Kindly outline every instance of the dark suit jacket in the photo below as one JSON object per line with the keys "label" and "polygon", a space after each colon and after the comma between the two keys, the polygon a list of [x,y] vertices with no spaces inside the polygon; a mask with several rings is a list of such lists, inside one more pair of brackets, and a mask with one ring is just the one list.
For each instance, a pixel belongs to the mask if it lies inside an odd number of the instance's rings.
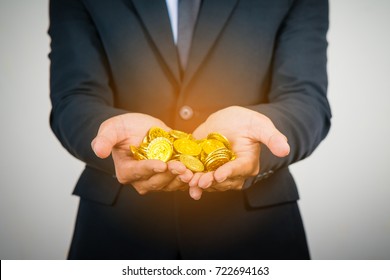
{"label": "dark suit jacket", "polygon": [[[288,170],[289,165],[310,155],[327,133],[330,125],[330,109],[326,98],[327,84],[326,61],[328,18],[328,2],[324,0],[204,0],[200,9],[187,69],[181,78],[176,48],[172,36],[167,9],[163,0],[52,0],[50,5],[51,67],[51,94],[52,108],[50,123],[54,132],[65,148],[73,155],[86,163],[86,168],[75,189],[75,193],[83,198],[106,204],[112,204],[121,186],[113,175],[114,170],[112,159],[98,160],[89,146],[103,120],[127,112],[140,112],[157,117],[173,128],[191,132],[213,112],[232,105],[244,106],[266,115],[273,121],[278,129],[288,137],[291,150],[290,156],[281,159],[273,156],[266,148],[262,147],[260,179],[243,192],[251,207],[260,207],[298,200],[297,189]],[[181,117],[180,110],[184,106],[189,106],[193,111],[191,118],[186,120]]]}

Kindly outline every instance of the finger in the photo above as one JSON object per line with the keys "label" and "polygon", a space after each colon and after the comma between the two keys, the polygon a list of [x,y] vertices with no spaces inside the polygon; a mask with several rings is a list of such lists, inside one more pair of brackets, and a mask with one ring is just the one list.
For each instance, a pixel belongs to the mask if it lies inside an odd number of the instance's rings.
{"label": "finger", "polygon": [[186,169],[185,170],[182,174],[175,176],[175,178],[164,188],[164,192],[165,191],[184,190],[188,188],[188,182],[192,179],[193,175],[193,174],[190,170]]}
{"label": "finger", "polygon": [[179,161],[172,161],[168,162],[168,168],[171,172],[173,174],[178,175],[177,178],[182,182],[186,184],[188,184],[192,178],[193,176],[193,175],[192,171],[191,171],[185,167],[185,165]]}
{"label": "finger", "polygon": [[108,138],[105,136],[96,136],[91,143],[92,150],[93,150],[97,157],[102,158],[102,159],[106,158],[111,154],[112,148],[113,148],[115,144],[114,139],[113,141],[114,136],[110,137],[112,138]]}
{"label": "finger", "polygon": [[93,150],[96,155],[101,158],[106,158],[110,155],[113,148],[119,141],[118,137],[117,128],[115,123],[115,119],[111,119],[107,120],[100,125],[99,130],[97,135],[93,140],[91,144]]}
{"label": "finger", "polygon": [[117,178],[120,183],[125,184],[130,183],[141,180],[146,180],[158,173],[166,172],[167,168],[167,164],[159,160],[145,160],[139,161],[135,160],[121,161],[119,164],[115,159],[114,155],[114,160]]}
{"label": "finger", "polygon": [[183,174],[185,173],[187,169],[183,163],[179,161],[175,160],[167,162],[168,168],[170,170],[172,174],[178,175]]}
{"label": "finger", "polygon": [[242,189],[243,183],[244,185],[244,180],[241,178],[236,178],[232,179],[228,179],[221,183],[218,183],[214,184],[210,187],[204,190],[205,191],[209,192],[210,191],[221,191],[234,190],[238,190]]}
{"label": "finger", "polygon": [[203,189],[209,188],[213,183],[214,179],[214,172],[209,172],[202,174],[202,175],[199,179],[198,183],[198,187],[202,188]]}
{"label": "finger", "polygon": [[263,115],[262,115],[256,120],[260,123],[256,127],[260,128],[254,131],[255,135],[255,139],[264,144],[268,147],[273,154],[279,157],[283,157],[288,155],[290,151],[290,146],[289,146],[287,137],[284,135],[277,129],[269,118]]}
{"label": "finger", "polygon": [[218,168],[214,173],[214,180],[218,183],[223,183],[226,179],[231,178],[244,178],[256,175],[259,170],[259,160],[255,158],[237,158],[234,160],[226,163]]}
{"label": "finger", "polygon": [[189,193],[190,197],[194,199],[195,200],[199,200],[201,198],[203,190],[198,187],[194,186],[196,187],[190,187],[189,189]]}
{"label": "finger", "polygon": [[268,143],[267,147],[270,149],[273,154],[279,157],[284,157],[288,155],[290,151],[290,147],[287,141],[287,139],[284,135],[280,133],[276,133],[271,136],[268,142]]}
{"label": "finger", "polygon": [[169,182],[167,186],[162,189],[164,191],[171,191],[184,190],[188,188],[188,185],[182,181],[179,177],[180,176],[176,176],[171,182]]}
{"label": "finger", "polygon": [[188,184],[189,184],[190,187],[194,187],[198,186],[198,184],[199,180],[203,173],[199,172],[200,173],[195,173],[191,179]]}
{"label": "finger", "polygon": [[178,176],[181,181],[187,184],[190,182],[194,175],[191,171],[187,169],[183,174],[181,174]]}
{"label": "finger", "polygon": [[175,177],[174,175],[173,175],[169,172],[165,172],[163,173],[159,173],[152,176],[146,180],[140,180],[134,183],[134,184],[138,189],[142,189],[148,191],[157,191],[162,190],[169,185],[170,181],[171,183]]}

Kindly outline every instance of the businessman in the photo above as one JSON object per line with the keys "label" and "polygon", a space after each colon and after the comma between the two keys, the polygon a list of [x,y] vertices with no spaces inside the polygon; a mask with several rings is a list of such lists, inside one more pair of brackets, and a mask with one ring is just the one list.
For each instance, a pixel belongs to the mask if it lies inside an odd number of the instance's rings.
{"label": "businessman", "polygon": [[[180,1],[149,0],[52,0],[50,4],[51,68],[51,92],[52,110],[49,124],[67,151],[87,164],[73,192],[81,198],[69,255],[69,259],[306,259],[310,256],[297,203],[300,196],[287,166],[310,155],[329,131],[331,114],[326,95],[327,87],[326,59],[328,20],[328,3],[324,0],[280,0],[275,1],[226,0]],[[211,132],[220,132],[230,140],[237,158],[212,172],[193,173],[178,161],[164,162],[156,160],[136,161],[129,153],[129,145],[138,145],[152,126],[186,131],[201,139]]]}

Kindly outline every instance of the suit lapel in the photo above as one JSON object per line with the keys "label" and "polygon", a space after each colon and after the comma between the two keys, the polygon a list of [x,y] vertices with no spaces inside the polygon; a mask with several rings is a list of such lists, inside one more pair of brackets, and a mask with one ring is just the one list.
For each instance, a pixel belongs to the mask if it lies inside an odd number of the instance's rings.
{"label": "suit lapel", "polygon": [[178,82],[180,82],[180,74],[179,63],[177,55],[176,47],[173,41],[173,37],[168,12],[166,6],[165,1],[161,0],[132,0],[135,7],[151,38],[163,59]]}
{"label": "suit lapel", "polygon": [[[184,74],[182,86],[186,86],[202,63],[218,37],[235,6],[238,0],[203,0],[199,15],[198,21],[194,31],[194,35],[193,39],[187,68]],[[169,17],[165,2],[162,0],[132,0],[133,3],[142,21],[157,49],[163,59],[177,81],[180,82],[180,70],[176,47],[173,40]]]}
{"label": "suit lapel", "polygon": [[199,16],[195,29],[187,68],[184,74],[183,83],[183,88],[187,85],[202,63],[218,37],[235,6],[238,0],[204,0],[200,9]]}

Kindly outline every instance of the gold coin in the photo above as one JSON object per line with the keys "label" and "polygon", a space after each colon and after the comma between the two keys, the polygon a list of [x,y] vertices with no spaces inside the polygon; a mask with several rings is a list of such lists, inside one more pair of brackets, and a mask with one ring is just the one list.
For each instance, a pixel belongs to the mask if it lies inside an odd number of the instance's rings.
{"label": "gold coin", "polygon": [[181,154],[196,156],[200,154],[201,152],[201,147],[194,141],[186,138],[182,138],[174,141],[173,145],[176,151]]}
{"label": "gold coin", "polygon": [[204,170],[213,171],[229,161],[236,158],[236,154],[232,151],[230,143],[224,135],[216,132],[209,133],[207,138],[197,140],[192,135],[179,130],[172,130],[168,132],[161,128],[157,127],[151,127],[139,147],[129,146],[131,155],[138,160],[151,159],[157,159],[166,162],[170,160],[180,160],[186,167],[194,172],[200,172]]}
{"label": "gold coin", "polygon": [[138,160],[146,160],[147,158],[145,155],[137,151],[137,152],[134,153],[134,157]]}
{"label": "gold coin", "polygon": [[219,133],[215,132],[211,133],[207,136],[207,139],[212,139],[217,140],[221,142],[225,145],[226,148],[231,149],[231,146],[229,141],[226,137]]}
{"label": "gold coin", "polygon": [[171,130],[169,133],[174,139],[189,138],[189,134],[185,132],[178,130]]}
{"label": "gold coin", "polygon": [[149,143],[143,143],[139,146],[138,151],[138,152],[142,154],[146,157],[147,151],[148,151],[148,147]]}
{"label": "gold coin", "polygon": [[148,147],[147,154],[146,153],[148,159],[157,159],[166,162],[171,158],[173,152],[173,148],[171,143],[168,138],[161,137],[157,137],[149,143]]}
{"label": "gold coin", "polygon": [[148,136],[145,136],[143,139],[142,143],[144,144],[148,144],[149,143]]}
{"label": "gold coin", "polygon": [[201,155],[200,153],[199,158],[202,162],[206,162],[205,161],[207,157],[207,154],[202,150]]}
{"label": "gold coin", "polygon": [[210,171],[214,171],[220,167],[221,166],[230,161],[227,158],[223,159],[222,158],[220,159],[213,160],[211,161],[206,164],[205,165],[207,170]]}
{"label": "gold coin", "polygon": [[173,156],[172,154],[171,160],[175,160],[179,161],[180,159],[180,154],[174,154]]}
{"label": "gold coin", "polygon": [[232,152],[229,149],[225,148],[219,148],[208,155],[209,157],[218,158],[228,158],[226,159],[230,160],[232,156]]}
{"label": "gold coin", "polygon": [[130,145],[130,150],[133,156],[138,150],[138,148],[134,146]]}
{"label": "gold coin", "polygon": [[232,157],[232,153],[229,149],[225,148],[220,148],[216,150],[215,150],[208,155],[204,161],[205,166],[208,171],[212,171],[216,170],[216,169],[229,161],[230,161],[231,157]]}
{"label": "gold coin", "polygon": [[151,129],[150,127],[148,134],[148,138],[149,142],[159,137],[170,138],[170,135],[166,131],[161,128],[157,127],[152,127]]}
{"label": "gold coin", "polygon": [[208,139],[206,140],[205,140],[202,146],[203,151],[207,154],[209,154],[214,151],[220,148],[226,148],[224,144],[221,142],[217,140],[213,139]]}
{"label": "gold coin", "polygon": [[204,166],[202,162],[200,160],[193,156],[185,154],[181,154],[179,159],[187,168],[194,172],[201,172],[204,170]]}

